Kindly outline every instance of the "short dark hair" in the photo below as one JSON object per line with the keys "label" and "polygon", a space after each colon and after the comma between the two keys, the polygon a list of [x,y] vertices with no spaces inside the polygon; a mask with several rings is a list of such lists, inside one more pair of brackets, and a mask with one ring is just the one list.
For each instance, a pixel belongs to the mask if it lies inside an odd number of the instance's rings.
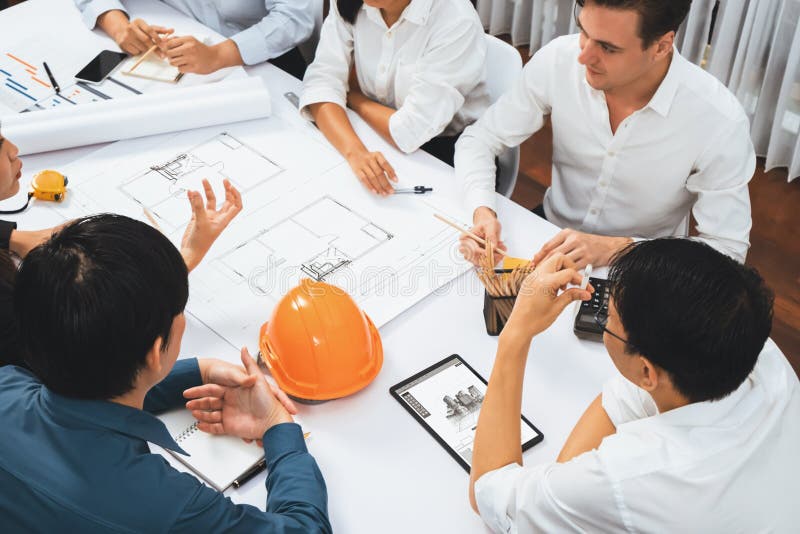
{"label": "short dark hair", "polygon": [[76,220],[52,236],[50,240],[30,252],[22,263],[17,276],[14,297],[14,308],[27,361],[32,370],[49,389],[66,396],[87,399],[109,399],[130,392],[153,344],[160,336],[166,348],[173,319],[184,310],[188,297],[188,272],[182,256],[167,237],[148,225],[122,215],[102,214]]}
{"label": "short dark hair", "polygon": [[[638,33],[643,42],[643,48],[647,48],[662,36],[671,31],[676,32],[688,14],[691,4],[691,0],[589,0],[595,5],[622,10],[636,10],[640,20]],[[586,0],[576,0],[576,5],[582,7],[586,4]]]}
{"label": "short dark hair", "polygon": [[336,8],[337,10],[344,20],[351,24],[354,24],[357,17],[358,12],[361,8],[363,4],[363,0],[336,0]]}
{"label": "short dark hair", "polygon": [[627,352],[638,352],[668,373],[676,389],[692,402],[720,399],[736,390],[752,371],[771,329],[773,301],[773,294],[756,271],[739,263],[702,242],[677,238],[663,238],[631,244],[613,259],[609,274],[611,296],[630,345]]}

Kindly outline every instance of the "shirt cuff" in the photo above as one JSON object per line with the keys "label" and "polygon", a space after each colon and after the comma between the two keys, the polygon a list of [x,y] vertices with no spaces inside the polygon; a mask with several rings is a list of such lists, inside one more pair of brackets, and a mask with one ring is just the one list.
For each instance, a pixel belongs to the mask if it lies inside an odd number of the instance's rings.
{"label": "shirt cuff", "polygon": [[392,138],[399,149],[405,153],[412,153],[425,143],[433,138],[442,131],[429,126],[422,136],[417,134],[409,127],[407,117],[401,110],[397,110],[389,119],[389,130]]}
{"label": "shirt cuff", "polygon": [[301,427],[296,423],[280,423],[269,428],[264,434],[262,440],[268,469],[272,470],[273,466],[279,459],[287,454],[295,452],[308,453]]}
{"label": "shirt cuff", "polygon": [[198,360],[194,357],[177,361],[168,375],[148,392],[145,398],[143,409],[151,413],[157,413],[181,406],[186,402],[182,394],[185,390],[202,384],[202,377],[200,373]]}
{"label": "shirt cuff", "polygon": [[245,65],[252,65],[264,62],[279,55],[268,49],[264,36],[257,26],[252,26],[229,38],[236,44],[243,61]]}
{"label": "shirt cuff", "polygon": [[[501,468],[486,473],[477,480],[474,487],[475,498],[479,513],[484,522],[495,532],[511,532],[514,525],[514,519],[508,515],[508,507],[515,505],[518,482],[520,477],[536,476],[535,472],[528,475],[528,471],[514,462]],[[536,467],[533,471],[540,471]]]}
{"label": "shirt cuff", "polygon": [[492,209],[496,214],[496,194],[494,190],[476,189],[469,189],[465,194],[465,203],[470,219],[474,214],[475,210],[480,207],[486,207]]}
{"label": "shirt cuff", "polygon": [[17,228],[17,223],[12,221],[4,221],[0,220],[0,249],[8,250],[10,245],[10,238],[12,231]]}
{"label": "shirt cuff", "polygon": [[84,5],[81,15],[84,23],[90,30],[95,28],[98,17],[107,11],[118,10],[128,15],[128,13],[122,4],[119,0],[94,0]]}
{"label": "shirt cuff", "polygon": [[298,107],[303,118],[309,121],[313,122],[313,117],[308,107],[313,104],[323,102],[329,102],[337,104],[346,110],[346,96],[333,89],[326,87],[317,87],[313,88],[304,89],[299,102]]}

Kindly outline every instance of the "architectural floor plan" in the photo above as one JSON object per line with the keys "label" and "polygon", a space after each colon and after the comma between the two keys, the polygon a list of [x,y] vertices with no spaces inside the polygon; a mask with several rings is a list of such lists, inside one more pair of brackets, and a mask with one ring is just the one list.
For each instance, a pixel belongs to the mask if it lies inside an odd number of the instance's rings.
{"label": "architectural floor plan", "polygon": [[243,143],[227,132],[223,132],[204,142],[163,162],[157,163],[138,173],[119,186],[121,192],[151,212],[160,224],[167,224],[167,232],[186,224],[190,215],[186,198],[186,190],[202,190],[202,179],[208,179],[211,183],[219,184],[226,178],[244,195],[249,191],[280,173],[283,169],[263,154]]}

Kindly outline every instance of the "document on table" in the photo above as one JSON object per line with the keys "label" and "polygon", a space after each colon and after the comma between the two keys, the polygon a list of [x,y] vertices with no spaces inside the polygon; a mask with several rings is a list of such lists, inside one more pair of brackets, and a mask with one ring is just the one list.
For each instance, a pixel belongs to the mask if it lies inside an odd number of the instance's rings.
{"label": "document on table", "polygon": [[[268,318],[273,307],[286,292],[306,276],[344,288],[380,327],[433,291],[467,271],[471,267],[457,252],[458,232],[438,222],[432,213],[442,213],[454,219],[462,218],[432,196],[396,195],[386,198],[375,196],[362,186],[342,157],[326,144],[276,117],[116,143],[70,165],[64,172],[71,178],[71,190],[64,203],[48,207],[67,219],[108,210],[144,220],[143,207],[148,209],[169,237],[177,244],[190,217],[186,189],[199,190],[202,178],[210,179],[220,202],[224,195],[221,182],[227,177],[242,192],[244,209],[212,247],[201,265],[191,273],[188,311],[234,346],[256,348],[259,328]],[[426,182],[437,190],[442,181],[452,181],[452,170],[437,166],[427,170]],[[398,161],[395,167],[402,174],[404,161]],[[410,175],[419,171],[413,167],[405,172]]]}

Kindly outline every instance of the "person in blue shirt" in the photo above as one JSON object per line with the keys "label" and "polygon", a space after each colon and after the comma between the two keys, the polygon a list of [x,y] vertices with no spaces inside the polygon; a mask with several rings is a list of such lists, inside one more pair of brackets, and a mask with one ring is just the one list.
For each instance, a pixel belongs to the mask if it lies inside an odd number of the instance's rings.
{"label": "person in blue shirt", "polygon": [[[325,483],[313,457],[306,450],[302,432],[288,411],[293,407],[284,394],[272,390],[246,349],[241,352],[244,368],[214,359],[192,359],[177,361],[185,326],[184,310],[188,297],[187,262],[166,237],[149,225],[120,215],[104,214],[74,220],[28,254],[17,273],[13,307],[30,371],[13,365],[0,368],[0,512],[3,532],[295,532],[330,532]],[[181,453],[181,449],[154,413],[183,405],[187,396],[201,429],[262,442],[268,470],[266,512],[250,505],[238,505],[189,474],[174,470],[161,455],[151,453],[147,442]],[[202,258],[203,239],[196,242]]]}
{"label": "person in blue shirt", "polygon": [[305,61],[296,47],[308,40],[314,30],[314,14],[311,0],[162,0],[168,5],[206,25],[228,39],[215,45],[206,45],[193,36],[172,36],[173,30],[138,19],[130,20],[121,0],[74,0],[86,25],[91,29],[98,26],[116,41],[123,51],[136,55],[146,51],[154,44],[159,45],[159,53],[183,72],[207,74],[225,67],[257,64],[268,60],[301,80],[306,68]]}

